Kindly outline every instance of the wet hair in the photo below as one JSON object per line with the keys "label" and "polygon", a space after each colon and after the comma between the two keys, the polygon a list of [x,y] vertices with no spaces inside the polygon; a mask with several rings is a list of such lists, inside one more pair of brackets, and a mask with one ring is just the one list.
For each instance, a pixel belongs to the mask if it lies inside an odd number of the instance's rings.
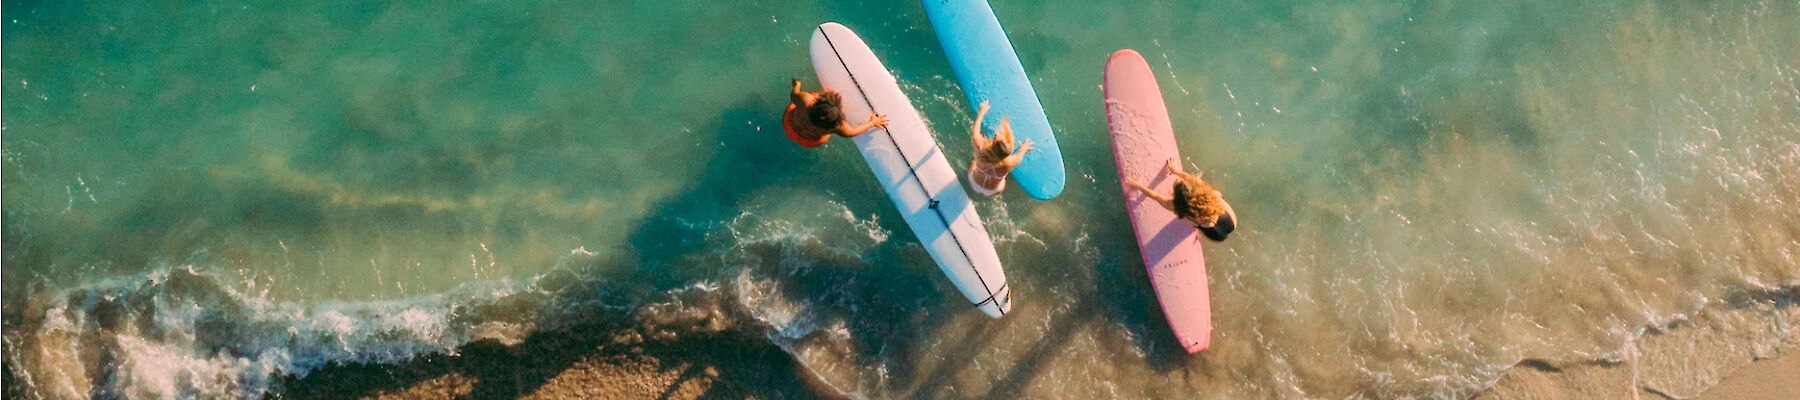
{"label": "wet hair", "polygon": [[[1011,155],[1014,147],[1013,143],[1003,142],[997,139],[1001,136],[1000,131],[996,131],[994,137],[987,141],[988,145],[984,148],[977,149],[976,156],[979,162],[986,164],[998,164]],[[1004,118],[1001,124],[997,129],[1009,131],[1010,127],[1008,122]]]}
{"label": "wet hair", "polygon": [[1192,178],[1177,180],[1174,185],[1174,191],[1171,202],[1177,217],[1192,222],[1197,221],[1216,221],[1225,214],[1224,201],[1215,189],[1196,177]]}
{"label": "wet hair", "polygon": [[976,156],[979,161],[984,164],[998,164],[1004,160],[1012,154],[1012,144],[1001,142],[997,140],[989,140],[988,145],[984,148],[977,150]]}
{"label": "wet hair", "polygon": [[808,110],[808,119],[812,125],[819,128],[828,129],[836,128],[843,124],[844,116],[840,106],[841,98],[838,93],[830,91],[820,93]]}

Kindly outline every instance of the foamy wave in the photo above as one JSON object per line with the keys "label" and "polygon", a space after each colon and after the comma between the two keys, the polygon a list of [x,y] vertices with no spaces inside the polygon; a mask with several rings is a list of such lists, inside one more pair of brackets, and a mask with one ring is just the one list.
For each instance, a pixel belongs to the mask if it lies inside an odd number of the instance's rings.
{"label": "foamy wave", "polygon": [[795,358],[815,379],[837,395],[853,398],[868,398],[867,394],[857,386],[863,378],[863,371],[842,361],[850,350],[851,332],[842,322],[834,322],[822,327],[817,319],[818,311],[809,302],[788,300],[780,292],[780,283],[769,279],[759,279],[746,272],[734,282],[737,300],[754,320],[766,328],[766,336],[770,342]]}
{"label": "foamy wave", "polygon": [[475,282],[445,293],[398,300],[307,304],[280,302],[241,293],[216,275],[187,268],[157,270],[32,297],[30,309],[42,311],[26,317],[25,330],[9,331],[6,340],[27,353],[10,360],[20,371],[25,393],[45,398],[122,397],[136,398],[255,397],[267,392],[278,375],[301,375],[326,364],[344,362],[399,362],[429,352],[454,353],[457,347],[476,339],[515,341],[530,329],[501,329],[518,323],[476,314],[472,307],[491,303],[525,290],[509,280]]}
{"label": "foamy wave", "polygon": [[787,291],[783,278],[809,274],[822,263],[861,266],[874,248],[888,241],[890,232],[881,228],[877,218],[859,218],[847,207],[835,201],[823,200],[824,207],[814,206],[805,211],[771,207],[751,207],[725,225],[730,238],[727,247],[719,251],[725,264],[737,272],[728,278],[731,297],[744,315],[762,329],[770,342],[795,358],[815,380],[837,395],[854,398],[868,397],[861,387],[863,369],[842,362],[852,350],[850,329],[840,320],[825,321],[822,316],[828,313],[855,311],[857,304],[817,304],[812,299]]}
{"label": "foamy wave", "polygon": [[987,201],[976,201],[980,213],[983,218],[984,225],[995,245],[1004,248],[1010,248],[1012,244],[1029,242],[1038,247],[1042,247],[1046,244],[1035,236],[1024,231],[1023,224],[1015,221],[1005,203],[996,199],[991,199]]}
{"label": "foamy wave", "polygon": [[392,300],[288,302],[273,299],[253,281],[236,282],[228,275],[193,267],[166,268],[28,296],[22,329],[9,330],[5,337],[9,360],[28,398],[126,397],[131,398],[261,397],[271,392],[284,375],[303,376],[333,363],[401,363],[429,353],[455,354],[459,347],[482,339],[512,345],[540,330],[559,329],[596,318],[630,317],[634,327],[617,333],[623,341],[680,341],[684,336],[742,329],[764,336],[818,374],[821,382],[855,382],[855,371],[825,367],[851,349],[849,329],[841,321],[821,322],[820,315],[837,315],[857,305],[840,300],[820,306],[808,295],[787,291],[783,284],[828,266],[860,268],[871,251],[887,241],[890,234],[875,217],[860,218],[843,204],[826,200],[799,206],[782,199],[751,207],[708,233],[709,249],[675,262],[697,264],[716,273],[681,278],[681,286],[662,288],[638,281],[621,281],[616,274],[641,272],[630,266],[616,268],[598,251],[574,248],[549,272],[522,280],[508,278],[468,282],[446,292]]}

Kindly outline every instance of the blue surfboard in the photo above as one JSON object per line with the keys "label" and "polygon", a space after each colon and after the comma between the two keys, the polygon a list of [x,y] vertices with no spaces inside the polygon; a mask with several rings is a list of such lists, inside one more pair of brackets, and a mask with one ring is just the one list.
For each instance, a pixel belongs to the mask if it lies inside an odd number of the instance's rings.
{"label": "blue surfboard", "polygon": [[1041,200],[1047,200],[1058,196],[1066,185],[1065,169],[1060,150],[1042,106],[1014,50],[991,8],[985,0],[923,0],[924,7],[952,67],[972,107],[985,100],[990,103],[990,111],[982,126],[990,135],[1004,117],[1009,117],[1016,141],[1033,140],[1034,148],[1010,174],[1028,195]]}

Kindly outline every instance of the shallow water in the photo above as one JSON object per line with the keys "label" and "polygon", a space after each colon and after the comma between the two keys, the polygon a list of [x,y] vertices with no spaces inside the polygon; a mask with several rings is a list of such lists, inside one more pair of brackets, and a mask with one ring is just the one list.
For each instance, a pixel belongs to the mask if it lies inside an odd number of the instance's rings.
{"label": "shallow water", "polygon": [[[1479,390],[1522,359],[1574,362],[1634,357],[1638,335],[1765,292],[1800,286],[1800,55],[1800,2],[1345,2],[1162,2],[1137,8],[1077,1],[994,2],[1057,131],[1070,175],[1066,193],[1046,203],[1013,191],[978,203],[1014,288],[1015,313],[995,321],[966,306],[897,216],[848,141],[806,151],[786,142],[777,126],[788,77],[816,86],[804,47],[812,25],[834,19],[858,31],[901,81],[957,166],[966,165],[969,110],[919,4],[726,2],[670,7],[654,2],[517,1],[463,5],[378,3],[5,4],[4,22],[4,287],[6,360],[34,394],[46,397],[251,395],[267,388],[270,372],[303,372],[332,360],[394,361],[484,338],[510,340],[584,318],[632,318],[648,325],[755,326],[834,390],[859,396],[1032,397],[1455,397]],[[1184,355],[1162,321],[1129,230],[1107,141],[1099,85],[1104,58],[1118,48],[1136,48],[1158,73],[1187,162],[1223,190],[1243,221],[1228,243],[1207,246],[1215,322],[1212,349]],[[1718,351],[1744,353],[1794,332],[1775,325]]]}

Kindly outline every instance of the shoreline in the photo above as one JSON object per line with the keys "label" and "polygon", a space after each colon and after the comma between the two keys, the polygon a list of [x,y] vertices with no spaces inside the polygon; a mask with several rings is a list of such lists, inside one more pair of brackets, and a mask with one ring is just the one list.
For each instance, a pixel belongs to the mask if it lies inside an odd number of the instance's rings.
{"label": "shoreline", "polygon": [[[647,334],[621,323],[598,323],[533,334],[523,342],[508,347],[490,340],[464,345],[457,355],[429,354],[399,365],[331,365],[314,371],[304,378],[281,378],[272,397],[293,398],[349,397],[410,400],[493,397],[547,399],[607,398],[833,398],[790,355],[759,337],[734,329],[688,334],[677,337]],[[1489,387],[1470,395],[1477,399],[1573,399],[1604,398],[1789,399],[1800,393],[1800,381],[1786,378],[1800,375],[1800,335],[1767,336],[1769,327],[1800,326],[1800,290],[1784,288],[1697,312],[1693,317],[1645,332],[1621,361],[1581,361],[1560,365],[1549,361],[1528,359],[1509,369]]]}
{"label": "shoreline", "polygon": [[[578,399],[587,398],[745,398],[766,399],[835,398],[815,384],[789,354],[753,335],[734,330],[697,334],[669,340],[642,339],[646,336],[628,327],[602,324],[538,333],[512,347],[489,340],[464,345],[457,355],[431,354],[400,364],[335,364],[317,369],[304,377],[280,377],[271,398],[364,398],[410,400],[478,398]],[[1784,378],[1800,375],[1800,338],[1788,338],[1766,355],[1732,354],[1706,360],[1672,364],[1648,359],[1582,362],[1560,366],[1540,360],[1526,360],[1508,370],[1491,386],[1472,395],[1476,399],[1573,399],[1604,398],[1789,399],[1800,393],[1800,381]],[[1681,324],[1645,335],[1638,344],[1645,354],[1727,340],[1730,327]],[[1800,312],[1786,306],[1753,322],[1800,323]],[[1695,373],[1716,377],[1711,384],[1692,384]]]}
{"label": "shoreline", "polygon": [[[513,345],[489,339],[462,345],[455,354],[429,353],[398,364],[366,363],[331,364],[310,371],[306,376],[280,375],[264,398],[362,398],[387,399],[516,398],[547,399],[618,398],[726,398],[785,399],[842,398],[819,383],[793,357],[760,336],[739,328],[685,330],[678,335],[639,325],[632,317],[585,322],[533,333]],[[1800,322],[1800,290],[1789,287],[1702,309],[1692,317],[1644,332],[1618,361],[1591,360],[1562,363],[1529,358],[1508,369],[1490,387],[1467,395],[1476,399],[1577,399],[1600,398],[1791,399],[1800,392],[1800,350],[1800,332],[1769,335],[1771,328],[1787,333]],[[9,359],[4,367],[6,398],[23,395]]]}
{"label": "shoreline", "polygon": [[1476,394],[1473,398],[1484,400],[1511,399],[1621,399],[1625,398],[1726,400],[1731,399],[1764,400],[1785,400],[1800,395],[1800,381],[1792,378],[1800,375],[1800,346],[1790,345],[1781,351],[1780,356],[1746,360],[1728,372],[1722,380],[1693,396],[1683,393],[1666,393],[1639,380],[1642,370],[1634,370],[1632,362],[1590,363],[1560,368],[1537,361],[1526,361],[1506,372],[1493,386]]}
{"label": "shoreline", "polygon": [[281,376],[267,398],[363,398],[386,399],[518,398],[541,399],[636,398],[717,398],[788,399],[831,398],[803,377],[809,376],[789,355],[763,339],[735,330],[692,334],[666,341],[615,324],[589,324],[533,334],[522,342],[509,346],[489,339],[461,346],[456,355],[428,354],[398,365],[350,363],[323,366],[302,377]]}
{"label": "shoreline", "polygon": [[[1546,360],[1526,359],[1507,370],[1494,384],[1471,397],[1480,400],[1519,399],[1719,399],[1784,400],[1800,397],[1800,369],[1800,337],[1790,330],[1800,325],[1800,288],[1787,287],[1775,290],[1752,293],[1724,302],[1723,307],[1703,309],[1690,319],[1646,331],[1619,361],[1592,360],[1560,365]],[[1771,328],[1788,333],[1768,336]]]}

